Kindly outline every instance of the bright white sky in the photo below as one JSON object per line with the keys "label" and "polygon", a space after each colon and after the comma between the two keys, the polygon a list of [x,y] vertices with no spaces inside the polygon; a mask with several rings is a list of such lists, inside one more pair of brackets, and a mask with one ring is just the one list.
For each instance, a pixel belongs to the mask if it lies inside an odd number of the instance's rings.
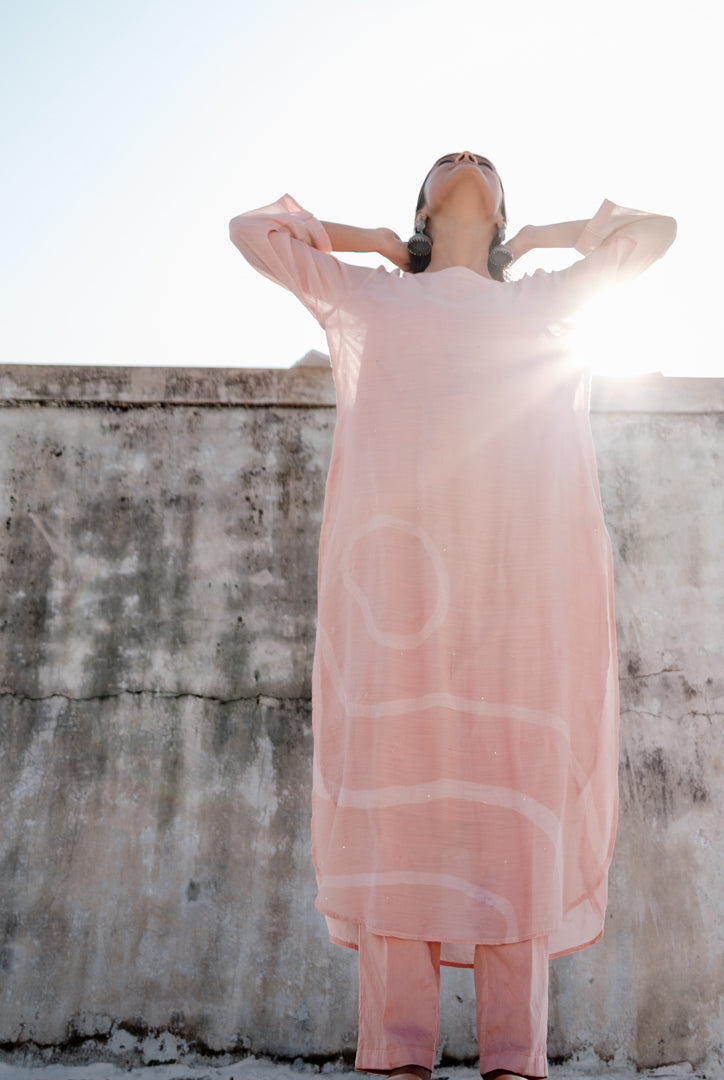
{"label": "bright white sky", "polygon": [[466,148],[491,156],[504,180],[511,233],[524,224],[591,216],[605,196],[625,205],[675,215],[680,235],[666,258],[608,304],[587,329],[598,371],[661,370],[668,374],[724,376],[720,329],[722,224],[721,53],[720,5],[711,0],[305,0],[0,0],[0,81],[2,101],[0,201],[4,250],[0,335],[2,362],[31,363],[215,366],[288,366],[311,348],[327,351],[322,331],[295,299],[251,271],[228,241],[228,218],[289,192],[319,217],[365,225],[387,225],[409,236],[417,190],[432,161],[445,152]]}

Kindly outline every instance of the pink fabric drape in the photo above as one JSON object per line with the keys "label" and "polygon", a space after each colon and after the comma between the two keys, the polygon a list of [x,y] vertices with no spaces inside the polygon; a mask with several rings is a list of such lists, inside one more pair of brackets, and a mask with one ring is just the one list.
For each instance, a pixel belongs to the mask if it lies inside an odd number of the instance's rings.
{"label": "pink fabric drape", "polygon": [[598,287],[635,275],[662,254],[674,238],[671,220],[603,203],[576,245],[586,257],[567,269],[499,284],[460,266],[420,275],[348,265],[332,256],[323,226],[287,195],[271,206],[233,219],[231,238],[255,268],[293,291],[325,328],[330,348],[338,408],[320,543],[317,641],[313,677],[314,734],[313,853],[319,888],[317,902],[335,942],[356,948],[360,926],[377,935],[442,942],[442,963],[472,966],[475,944],[501,944],[548,935],[551,956],[581,948],[601,937],[617,810],[617,679],[610,543],[603,520],[588,414],[589,376],[570,355],[566,331],[572,315]]}

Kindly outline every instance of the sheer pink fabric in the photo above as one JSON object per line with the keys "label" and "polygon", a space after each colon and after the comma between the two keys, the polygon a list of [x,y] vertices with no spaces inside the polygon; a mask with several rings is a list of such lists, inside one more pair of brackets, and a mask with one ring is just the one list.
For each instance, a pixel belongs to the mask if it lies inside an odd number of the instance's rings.
{"label": "sheer pink fabric", "polygon": [[442,942],[442,963],[471,966],[475,944],[499,944],[548,935],[551,956],[585,947],[601,934],[617,809],[617,680],[610,543],[603,520],[588,414],[589,377],[568,354],[567,320],[594,290],[616,279],[631,277],[664,253],[673,238],[672,221],[603,203],[576,245],[586,257],[565,270],[498,284],[461,267],[417,275],[345,264],[331,255],[324,226],[286,195],[275,204],[233,219],[231,237],[253,267],[293,291],[326,329],[336,385],[338,411],[320,543],[317,640],[313,676],[314,732],[313,854],[319,888],[317,900],[333,941],[356,948],[360,924],[373,934]]}

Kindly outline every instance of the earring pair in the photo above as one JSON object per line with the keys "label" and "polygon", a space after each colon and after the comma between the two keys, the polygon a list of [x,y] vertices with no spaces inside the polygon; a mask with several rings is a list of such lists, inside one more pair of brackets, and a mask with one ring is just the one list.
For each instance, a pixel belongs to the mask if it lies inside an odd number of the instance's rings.
{"label": "earring pair", "polygon": [[[426,220],[421,212],[415,221],[415,231],[413,235],[408,241],[407,246],[410,259],[410,268],[412,272],[420,272],[426,268],[430,261],[432,249],[432,240],[426,232]],[[491,247],[488,258],[488,263],[500,271],[507,269],[514,261],[514,256],[511,250],[501,242]],[[504,225],[498,230],[498,238],[502,241],[504,234]]]}

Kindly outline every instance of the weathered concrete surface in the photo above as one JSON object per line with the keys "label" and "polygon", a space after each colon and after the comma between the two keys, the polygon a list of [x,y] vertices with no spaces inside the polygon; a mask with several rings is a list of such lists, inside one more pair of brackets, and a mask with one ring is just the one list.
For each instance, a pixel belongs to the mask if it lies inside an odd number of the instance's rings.
{"label": "weathered concrete surface", "polygon": [[596,413],[593,417],[606,515],[616,555],[617,609],[621,686],[621,820],[613,868],[607,933],[603,943],[578,956],[554,963],[552,1052],[586,1045],[586,1038],[603,1058],[623,1044],[641,1068],[671,1061],[701,1062],[708,1053],[720,1061],[724,1039],[724,814],[724,563],[724,476],[720,467],[724,443],[723,411],[685,412],[686,394],[677,401],[677,380],[668,381],[668,411],[661,410],[662,385],[656,387],[653,404],[661,411]]}
{"label": "weathered concrete surface", "polygon": [[[0,367],[2,500],[0,848],[0,1043],[10,1055],[23,1046],[43,1060],[74,1056],[127,1062],[172,1061],[194,1049],[329,1058],[353,1052],[356,1024],[355,957],[327,944],[322,920],[314,911],[308,833],[311,751],[309,679],[314,622],[316,547],[334,413],[330,374],[311,367],[289,372]],[[648,380],[594,386],[594,420],[604,500],[616,555],[622,702],[622,811],[605,942],[553,965],[550,1051],[559,1058],[581,1053],[643,1068],[678,1062],[720,1068],[724,1035],[723,719],[724,713],[724,481],[719,463],[724,447],[724,380]],[[451,1062],[476,1057],[470,973],[446,971],[441,1052]]]}
{"label": "weathered concrete surface", "polygon": [[[190,1064],[160,1065],[125,1069],[111,1064],[98,1062],[91,1065],[61,1065],[29,1066],[0,1064],[0,1080],[299,1080],[300,1076],[323,1075],[329,1080],[355,1080],[362,1075],[341,1067],[339,1063],[328,1063],[321,1067],[304,1063],[300,1058],[291,1064],[275,1062],[267,1059],[246,1058],[227,1065],[211,1065],[207,1062]],[[712,1080],[715,1074],[706,1074],[685,1064],[638,1072],[633,1066],[624,1067],[604,1064],[594,1058],[572,1059],[562,1065],[551,1065],[550,1080],[655,1080]],[[480,1080],[476,1069],[449,1065],[440,1080]]]}

